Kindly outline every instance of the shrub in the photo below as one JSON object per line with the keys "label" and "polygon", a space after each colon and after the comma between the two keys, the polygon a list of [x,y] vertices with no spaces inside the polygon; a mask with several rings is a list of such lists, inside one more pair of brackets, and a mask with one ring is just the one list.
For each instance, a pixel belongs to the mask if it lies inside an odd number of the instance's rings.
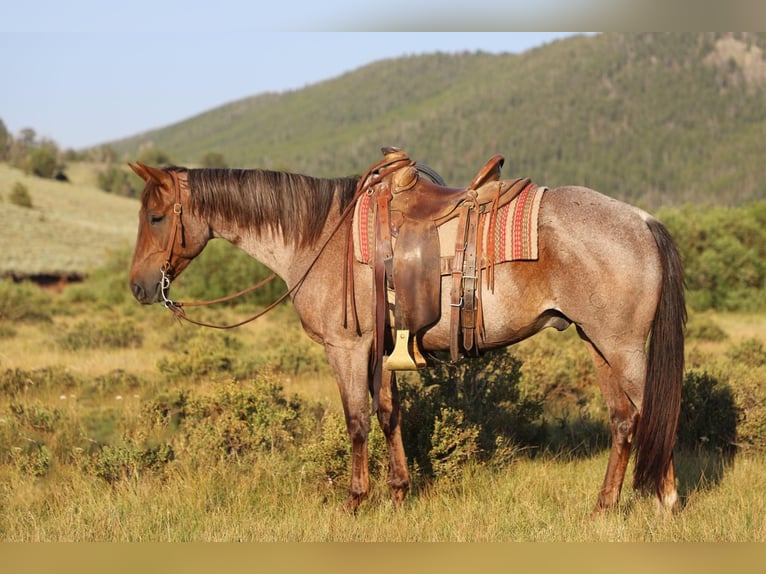
{"label": "shrub", "polygon": [[172,445],[165,443],[152,446],[141,444],[133,440],[127,440],[121,445],[102,445],[96,450],[81,464],[85,471],[106,481],[112,483],[135,476],[147,471],[160,471],[176,457]]}
{"label": "shrub", "polygon": [[180,440],[186,450],[196,457],[238,457],[259,452],[273,452],[289,448],[295,441],[303,436],[303,403],[297,398],[286,399],[279,384],[267,377],[262,376],[247,382],[230,381],[214,385],[213,392],[205,395],[185,397],[178,414]]}
{"label": "shrub", "polygon": [[748,367],[755,368],[766,366],[766,351],[762,342],[755,338],[748,338],[739,343],[728,351],[727,356],[733,361]]}
{"label": "shrub", "polygon": [[83,349],[112,348],[131,348],[140,347],[143,342],[143,335],[135,323],[129,320],[121,320],[116,318],[112,321],[95,325],[86,320],[80,321],[57,339],[58,344],[63,348],[70,351],[77,351]]}
{"label": "shrub", "polygon": [[61,367],[50,367],[29,371],[18,369],[8,369],[0,375],[0,393],[8,397],[14,397],[20,393],[30,394],[43,393],[51,391],[62,394],[78,387],[81,383],[73,374]]}
{"label": "shrub", "polygon": [[711,318],[704,316],[699,316],[692,314],[686,328],[686,336],[687,340],[695,339],[700,341],[719,342],[726,340],[728,336],[724,330]]}
{"label": "shrub", "polygon": [[12,323],[25,322],[33,323],[38,322],[50,322],[53,309],[51,296],[31,283],[26,282],[16,283],[10,280],[0,281],[0,321],[8,321]]}
{"label": "shrub", "polygon": [[[310,468],[331,486],[346,489],[351,479],[351,444],[343,415],[331,410],[324,410],[317,425],[317,429],[300,451],[301,461]],[[374,477],[385,477],[388,470],[388,460],[387,449],[384,436],[378,425],[373,422],[371,430],[368,436],[368,460],[370,475]]]}
{"label": "shrub", "polygon": [[12,188],[8,198],[11,203],[20,207],[29,208],[33,208],[33,203],[27,187],[22,182],[16,182]]}
{"label": "shrub", "polygon": [[97,176],[97,183],[99,188],[105,191],[125,196],[134,196],[138,193],[131,184],[133,182],[129,179],[129,175],[125,170],[113,165],[111,165],[104,170],[99,172]]}
{"label": "shrub", "polygon": [[737,436],[737,427],[741,411],[737,407],[730,387],[710,373],[692,370],[686,373],[683,382],[681,411],[679,420],[678,441],[680,446],[691,449],[703,448],[716,450],[730,458],[736,450]]}
{"label": "shrub", "polygon": [[109,254],[106,262],[90,274],[87,281],[82,284],[70,287],[64,294],[64,298],[70,303],[96,303],[107,310],[126,303],[135,304],[128,287],[128,279],[131,257],[131,252],[128,248],[114,251]]}
{"label": "shrub", "polygon": [[16,467],[21,473],[36,477],[41,477],[46,475],[51,464],[51,456],[46,446],[40,443],[32,442],[23,447],[15,447],[11,449],[11,458]]}
{"label": "shrub", "polygon": [[49,433],[53,433],[55,423],[61,418],[62,414],[61,410],[56,408],[51,409],[39,403],[34,403],[29,405],[17,402],[10,403],[10,411],[16,418],[21,425],[31,430],[38,432]]}
{"label": "shrub", "polygon": [[226,332],[196,330],[187,338],[188,330],[176,330],[173,334],[175,338],[170,345],[171,349],[180,349],[172,355],[159,359],[157,365],[158,370],[171,380],[180,380],[185,379],[200,380],[211,375],[220,374],[234,375],[241,374],[247,371],[239,359],[242,343],[234,334]]}
{"label": "shrub", "polygon": [[507,454],[509,443],[528,444],[540,435],[542,404],[540,396],[523,396],[520,390],[521,374],[521,361],[504,351],[487,352],[482,358],[461,361],[455,364],[443,363],[419,373],[421,385],[409,378],[402,377],[403,439],[408,456],[425,475],[443,474],[472,459],[489,460],[500,447]]}

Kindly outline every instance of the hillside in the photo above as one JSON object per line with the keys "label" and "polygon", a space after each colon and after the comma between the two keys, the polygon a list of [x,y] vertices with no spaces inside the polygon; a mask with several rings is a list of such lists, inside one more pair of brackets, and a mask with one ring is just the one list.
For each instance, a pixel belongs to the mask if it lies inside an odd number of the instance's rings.
{"label": "hillside", "polygon": [[[0,276],[11,274],[16,277],[43,275],[78,277],[104,263],[109,251],[133,245],[136,236],[138,201],[105,193],[94,187],[66,183],[29,176],[4,164],[0,164]],[[32,208],[19,207],[9,201],[10,191],[16,182],[21,182],[28,189],[32,202]]]}
{"label": "hillside", "polygon": [[[210,110],[186,121],[110,144],[124,157],[134,159],[141,147],[150,142],[179,164],[192,165],[209,151],[222,152],[232,166],[292,170],[324,177],[359,173],[379,157],[380,146],[396,145],[440,171],[454,185],[466,183],[487,157],[499,152],[507,156],[505,174],[529,176],[543,185],[583,184],[650,209],[687,203],[736,204],[766,197],[760,170],[766,148],[766,34],[665,33],[645,34],[604,34],[563,39],[519,55],[478,53],[435,54],[380,61],[333,79],[287,93],[258,95]],[[190,85],[211,80],[189,69],[186,80]]]}

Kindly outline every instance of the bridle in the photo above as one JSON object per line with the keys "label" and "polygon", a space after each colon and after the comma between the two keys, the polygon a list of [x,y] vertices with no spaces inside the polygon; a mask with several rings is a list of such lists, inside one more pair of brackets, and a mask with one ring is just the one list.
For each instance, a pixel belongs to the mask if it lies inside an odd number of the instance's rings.
{"label": "bridle", "polygon": [[164,261],[161,267],[160,293],[164,307],[170,310],[178,320],[183,320],[201,326],[219,329],[231,329],[251,322],[273,309],[293,293],[302,283],[308,273],[308,270],[294,286],[265,308],[254,315],[236,323],[224,325],[203,322],[188,317],[185,312],[184,307],[202,306],[225,302],[240,297],[260,288],[275,279],[277,275],[273,273],[265,279],[245,289],[234,294],[210,300],[181,302],[172,300],[168,296],[169,290],[173,277],[173,252],[180,232],[180,247],[185,248],[185,236],[182,216],[183,212],[183,207],[180,199],[182,182],[175,170],[167,171],[173,182],[174,197],[173,210],[173,217],[166,247],[164,251]]}

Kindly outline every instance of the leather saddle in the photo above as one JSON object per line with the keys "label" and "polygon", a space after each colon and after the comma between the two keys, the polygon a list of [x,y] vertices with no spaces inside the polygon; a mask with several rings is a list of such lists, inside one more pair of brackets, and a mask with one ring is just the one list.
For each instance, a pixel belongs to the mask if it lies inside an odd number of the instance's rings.
{"label": "leather saddle", "polygon": [[[418,341],[424,331],[441,318],[441,287],[443,274],[452,276],[450,332],[450,350],[452,361],[458,360],[460,352],[475,354],[479,352],[479,331],[481,327],[480,296],[480,275],[483,268],[490,274],[493,262],[483,254],[481,225],[494,225],[493,215],[531,183],[529,179],[500,180],[504,157],[496,154],[483,166],[467,187],[457,188],[443,186],[422,176],[424,171],[399,148],[383,148],[384,159],[373,166],[359,184],[375,199],[375,252],[373,264],[375,280],[376,362],[382,362],[388,325],[395,344],[385,363],[389,370],[415,370],[428,365],[420,350]],[[458,220],[453,254],[445,263],[438,227],[454,219]],[[390,294],[393,294],[393,319],[391,315]],[[495,236],[491,228],[487,237]]]}

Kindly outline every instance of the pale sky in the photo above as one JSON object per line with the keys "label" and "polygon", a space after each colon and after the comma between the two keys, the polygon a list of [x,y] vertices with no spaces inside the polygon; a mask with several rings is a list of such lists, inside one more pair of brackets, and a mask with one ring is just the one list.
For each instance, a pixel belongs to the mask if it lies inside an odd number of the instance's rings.
{"label": "pale sky", "polygon": [[[0,91],[0,118],[13,135],[26,126],[34,129],[39,136],[55,140],[61,148],[84,148],[172,124],[226,103],[265,92],[297,89],[356,69],[377,60],[421,53],[475,51],[519,53],[575,32],[337,32],[324,30],[381,29],[390,21],[392,29],[410,28],[408,18],[396,17],[397,0],[369,5],[390,10],[387,20],[359,13],[360,1],[337,0],[267,4],[246,0],[176,0],[166,1],[132,0],[121,6],[101,0],[39,0],[35,2],[4,2],[0,8],[0,52],[3,62]],[[457,12],[446,13],[433,2],[433,12],[421,11],[421,29],[429,29],[428,22],[460,17]],[[543,0],[543,6],[560,0]]]}

